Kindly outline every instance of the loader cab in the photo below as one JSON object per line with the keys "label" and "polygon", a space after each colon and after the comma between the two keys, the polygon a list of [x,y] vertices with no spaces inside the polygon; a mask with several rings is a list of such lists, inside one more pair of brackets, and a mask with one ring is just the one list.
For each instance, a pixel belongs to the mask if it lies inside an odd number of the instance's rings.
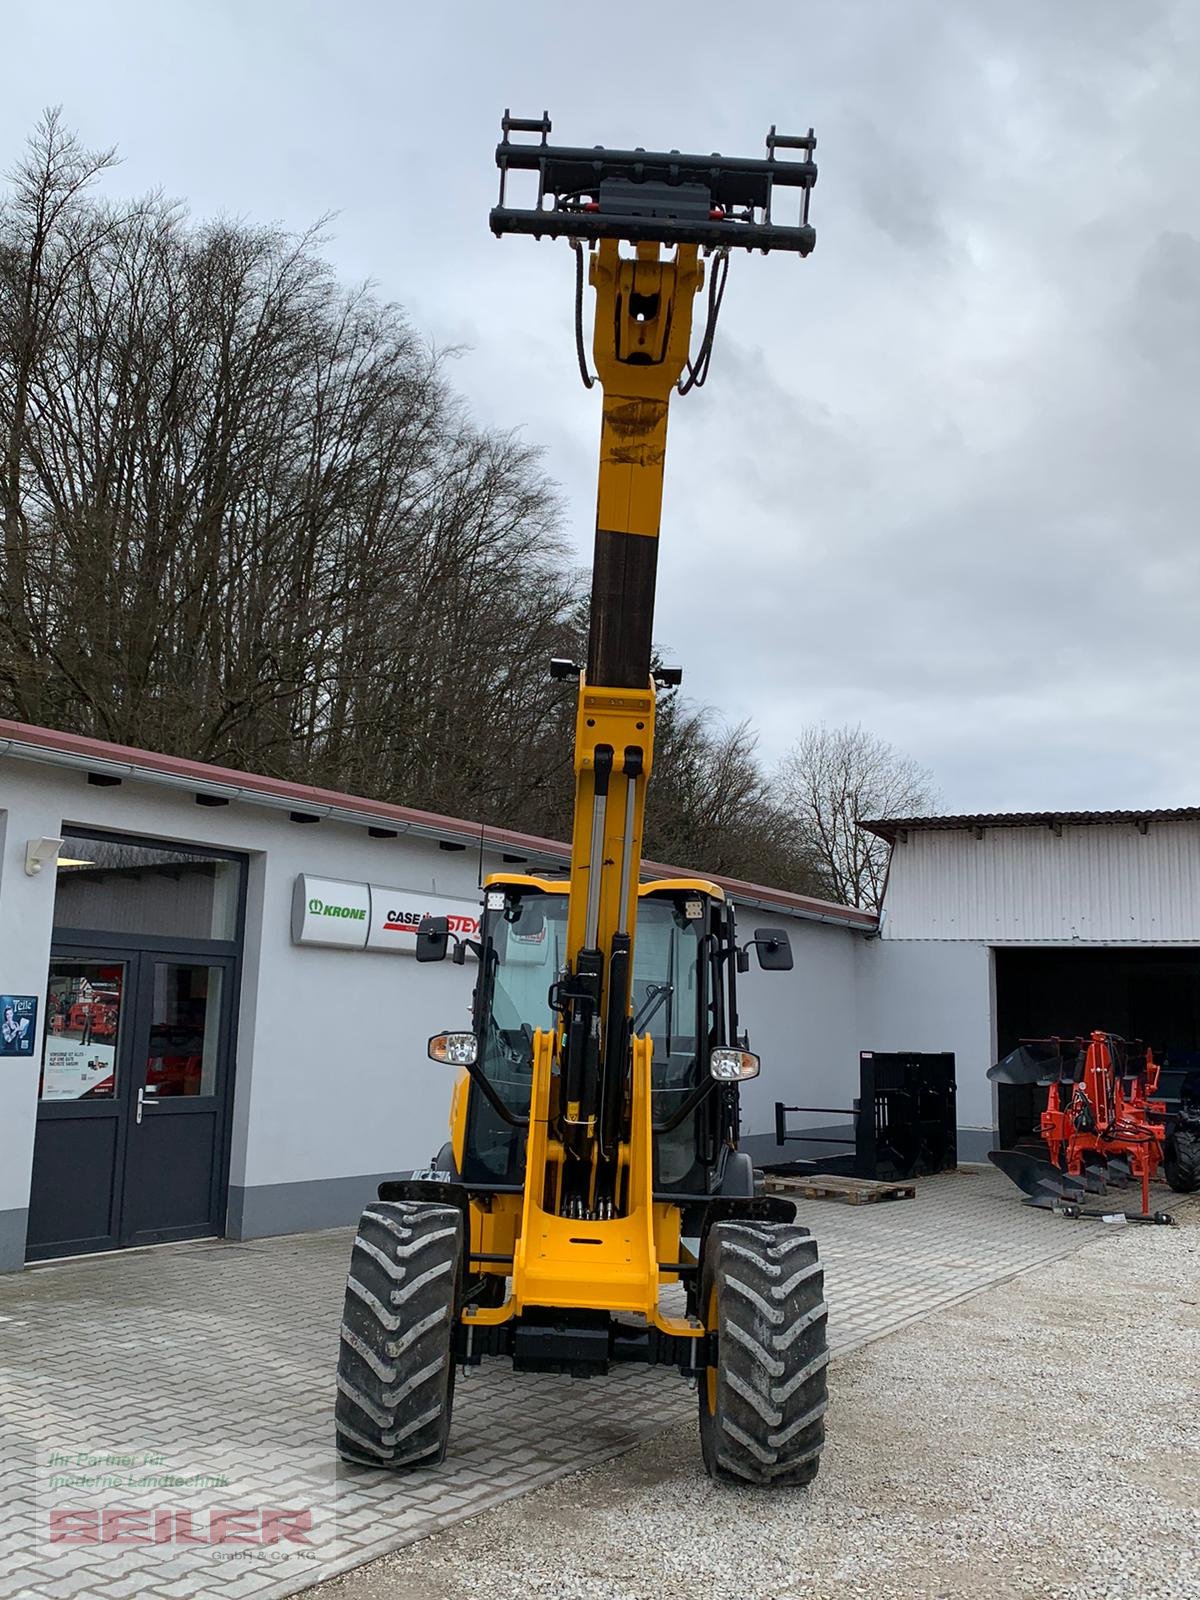
{"label": "loader cab", "polygon": [[[715,1047],[738,1044],[736,981],[738,964],[733,910],[718,885],[698,880],[656,880],[640,886],[632,988],[634,1031],[653,1038],[652,1072],[656,1195],[665,1200],[710,1194],[720,1187],[723,1160],[738,1134],[738,1085],[715,1084],[696,1106],[696,1091],[709,1083],[709,1056]],[[523,1119],[530,1105],[533,1031],[557,1026],[548,992],[565,967],[568,884],[563,880],[524,877],[488,880],[479,951],[479,974],[473,999],[473,1029],[478,1045],[476,1066],[510,1115]],[[452,1144],[456,1169],[471,1190],[520,1190],[524,1177],[525,1129],[511,1124],[483,1093],[473,1091],[465,1074],[456,1094]]]}

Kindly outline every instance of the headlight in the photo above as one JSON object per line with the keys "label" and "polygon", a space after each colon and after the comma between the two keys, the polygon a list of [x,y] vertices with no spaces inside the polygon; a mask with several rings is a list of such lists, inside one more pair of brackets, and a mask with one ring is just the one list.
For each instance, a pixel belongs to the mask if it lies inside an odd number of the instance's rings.
{"label": "headlight", "polygon": [[760,1059],[750,1051],[731,1047],[719,1047],[712,1051],[710,1057],[710,1073],[713,1079],[725,1082],[746,1080],[756,1077],[760,1070]]}
{"label": "headlight", "polygon": [[472,1065],[476,1062],[478,1054],[478,1042],[476,1036],[469,1032],[450,1032],[433,1036],[428,1043],[428,1054],[431,1059],[440,1063],[464,1067]]}

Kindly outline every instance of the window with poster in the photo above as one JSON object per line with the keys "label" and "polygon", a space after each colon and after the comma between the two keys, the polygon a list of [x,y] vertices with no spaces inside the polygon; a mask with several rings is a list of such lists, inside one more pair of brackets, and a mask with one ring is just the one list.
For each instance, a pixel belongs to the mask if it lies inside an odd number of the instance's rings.
{"label": "window with poster", "polygon": [[116,1092],[117,1064],[126,968],[125,962],[76,961],[55,957],[51,962],[47,992],[47,1004],[40,1097],[44,1101],[112,1099]]}

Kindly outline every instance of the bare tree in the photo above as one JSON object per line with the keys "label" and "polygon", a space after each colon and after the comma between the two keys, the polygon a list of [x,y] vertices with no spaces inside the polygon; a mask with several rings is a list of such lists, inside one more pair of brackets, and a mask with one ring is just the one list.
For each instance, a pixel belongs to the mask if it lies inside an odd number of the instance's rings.
{"label": "bare tree", "polygon": [[649,792],[644,852],[654,859],[804,893],[819,893],[821,877],[805,840],[779,807],[756,757],[757,738],[747,722],[726,726],[712,708],[681,702],[674,695],[665,697],[660,709],[654,773]]}
{"label": "bare tree", "polygon": [[561,695],[544,670],[572,628],[579,586],[566,561],[558,493],[529,446],[509,434],[476,429],[447,382],[445,359],[416,338],[400,310],[338,283],[321,253],[319,229],[297,236],[238,223],[195,224],[161,196],[112,206],[88,189],[113,158],[84,151],[52,112],[40,124],[0,206],[0,587],[0,708],[25,720],[492,820],[529,825],[529,789],[571,762],[550,738]]}
{"label": "bare tree", "polygon": [[875,908],[880,904],[888,860],[888,845],[859,826],[860,821],[928,814],[938,802],[931,773],[888,743],[858,726],[834,728],[815,726],[806,729],[783,759],[775,776],[778,802],[811,847],[829,897],[852,906]]}
{"label": "bare tree", "polygon": [[[476,428],[449,383],[447,358],[416,337],[401,309],[339,283],[321,252],[320,226],[300,235],[228,221],[196,222],[163,196],[112,204],[95,191],[113,153],[86,151],[53,111],[36,128],[0,208],[0,713],[136,745],[564,837],[571,830],[573,693],[545,673],[551,655],[582,659],[587,624],[582,580],[569,564],[559,494],[535,450],[512,433]],[[835,880],[799,807],[789,816],[758,764],[752,732],[664,694],[645,845],[649,857],[808,892]]]}
{"label": "bare tree", "polygon": [[17,650],[29,650],[32,620],[27,613],[33,598],[30,583],[28,533],[23,480],[36,364],[55,332],[70,281],[104,230],[108,218],[100,206],[86,204],[86,192],[98,176],[115,162],[114,151],[88,151],[63,124],[59,108],[47,109],[27,143],[26,152],[9,174],[10,192],[0,208],[0,356],[5,380],[0,391],[0,519],[3,525],[4,589],[3,630]]}

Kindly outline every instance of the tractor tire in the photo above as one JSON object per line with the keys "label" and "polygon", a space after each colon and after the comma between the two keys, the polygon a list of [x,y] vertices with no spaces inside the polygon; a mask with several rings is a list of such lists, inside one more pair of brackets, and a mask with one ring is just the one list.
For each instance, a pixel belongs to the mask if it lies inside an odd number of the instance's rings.
{"label": "tractor tire", "polygon": [[1200,1188],[1200,1135],[1186,1131],[1176,1131],[1167,1140],[1164,1153],[1163,1169],[1166,1180],[1171,1189],[1178,1193],[1191,1193]]}
{"label": "tractor tire", "polygon": [[790,1223],[728,1221],[714,1224],[708,1233],[702,1267],[700,1306],[709,1332],[717,1335],[716,1363],[700,1378],[699,1411],[701,1447],[705,1468],[712,1478],[742,1484],[790,1486],[807,1484],[816,1476],[824,1435],[828,1354],[826,1339],[827,1312],[817,1246],[806,1228]]}
{"label": "tractor tire", "polygon": [[340,1341],[335,1416],[338,1453],[347,1461],[394,1470],[435,1464],[444,1458],[450,1427],[454,1385],[453,1339],[459,1310],[464,1218],[457,1207],[425,1202],[373,1202],[362,1213],[350,1260]]}

